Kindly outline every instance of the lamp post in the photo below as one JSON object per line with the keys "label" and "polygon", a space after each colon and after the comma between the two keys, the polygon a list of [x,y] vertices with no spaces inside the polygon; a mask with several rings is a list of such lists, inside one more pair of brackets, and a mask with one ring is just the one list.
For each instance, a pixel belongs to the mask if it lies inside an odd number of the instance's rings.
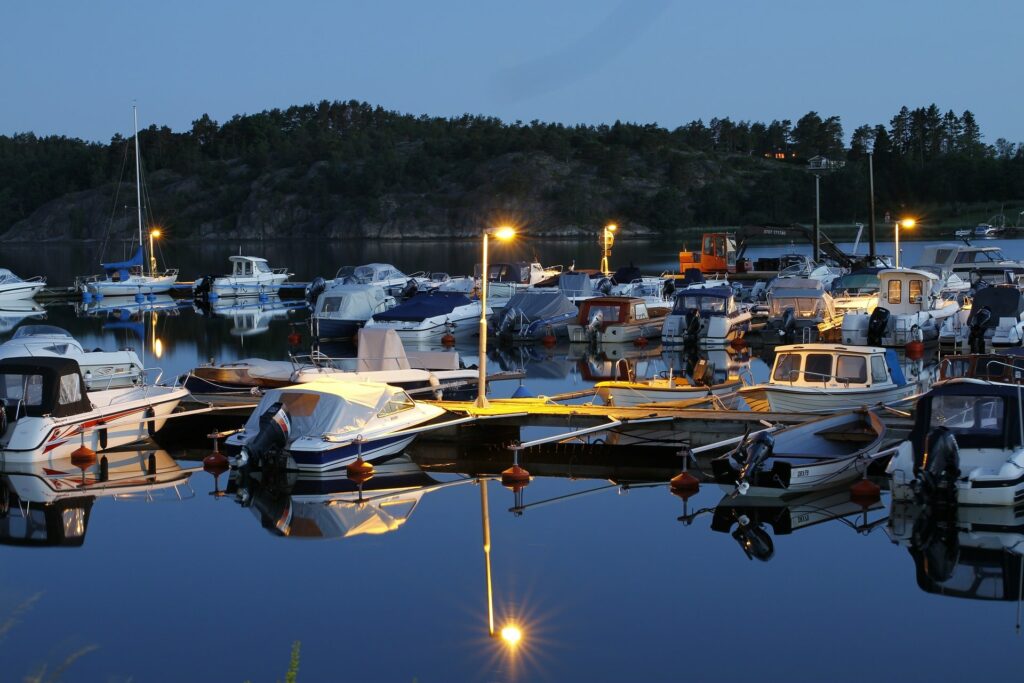
{"label": "lamp post", "polygon": [[154,239],[161,237],[161,232],[158,228],[150,231],[149,235],[150,259],[150,275],[155,277],[156,267],[156,262],[154,248]]}
{"label": "lamp post", "polygon": [[487,308],[486,301],[489,277],[489,267],[488,258],[489,238],[490,234],[502,241],[507,241],[515,238],[516,232],[514,228],[506,226],[483,230],[482,265],[480,295],[481,312],[479,322],[479,357],[478,396],[475,403],[477,408],[485,408],[490,405],[486,397],[487,331]]}
{"label": "lamp post", "polygon": [[898,220],[894,223],[895,237],[895,266],[898,270],[900,266],[900,257],[899,236],[900,228],[908,229],[914,227],[916,223],[915,219],[907,218],[906,219]]}
{"label": "lamp post", "polygon": [[609,224],[604,227],[602,235],[602,256],[600,268],[605,277],[611,275],[609,264],[609,258],[611,253],[611,249],[614,244],[614,234],[619,227],[615,224]]}

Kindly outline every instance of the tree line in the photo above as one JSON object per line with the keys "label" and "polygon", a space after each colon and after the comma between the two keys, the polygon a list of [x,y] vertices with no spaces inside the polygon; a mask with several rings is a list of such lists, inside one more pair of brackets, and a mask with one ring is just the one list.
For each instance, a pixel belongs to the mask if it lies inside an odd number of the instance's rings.
{"label": "tree line", "polygon": [[[970,203],[1024,199],[1024,146],[1002,139],[988,145],[972,112],[941,111],[936,105],[898,111],[887,124],[861,125],[853,130],[848,145],[840,117],[809,112],[795,121],[754,122],[715,118],[670,129],[654,124],[569,125],[539,122],[504,122],[494,117],[467,115],[451,118],[408,115],[357,101],[323,102],[236,116],[220,124],[204,113],[183,133],[156,124],[139,132],[147,172],[164,170],[198,179],[207,186],[237,186],[240,191],[223,194],[229,206],[254,179],[274,171],[287,171],[279,182],[315,207],[339,200],[370,213],[379,210],[379,199],[388,193],[415,194],[457,208],[468,190],[484,188],[510,198],[536,191],[532,183],[545,182],[544,196],[560,220],[582,223],[603,220],[594,210],[663,230],[698,225],[807,221],[813,214],[813,180],[805,171],[807,160],[819,154],[847,163],[823,179],[822,214],[827,221],[867,220],[867,155],[872,153],[878,211],[928,205],[955,207]],[[65,137],[23,133],[0,137],[0,234],[52,199],[116,182],[130,163],[128,140],[117,134],[106,144]],[[545,158],[567,170],[544,178],[514,171],[516,159]],[[489,171],[499,158],[513,167],[497,176]]]}

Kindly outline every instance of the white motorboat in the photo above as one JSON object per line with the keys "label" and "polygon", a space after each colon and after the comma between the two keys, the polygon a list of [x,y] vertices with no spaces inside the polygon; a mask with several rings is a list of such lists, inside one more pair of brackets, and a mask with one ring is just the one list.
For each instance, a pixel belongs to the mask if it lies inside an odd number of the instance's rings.
{"label": "white motorboat", "polygon": [[403,341],[413,341],[439,343],[446,334],[450,333],[458,339],[465,339],[477,333],[479,320],[481,316],[481,304],[479,300],[471,300],[462,294],[449,292],[427,292],[416,294],[404,302],[386,311],[374,314],[366,324],[366,329],[394,329]]}
{"label": "white motorboat", "polygon": [[883,269],[874,267],[854,270],[836,279],[833,283],[830,291],[837,316],[841,316],[849,312],[862,312],[871,313],[877,306],[879,297],[880,279],[878,273]]}
{"label": "white motorboat", "polygon": [[265,258],[250,256],[234,255],[228,258],[233,267],[231,274],[218,277],[204,276],[196,280],[193,286],[193,295],[197,298],[207,298],[212,301],[220,297],[248,297],[267,296],[278,293],[282,284],[292,275],[286,268],[272,269]]}
{"label": "white motorboat", "polygon": [[93,350],[85,351],[81,343],[62,328],[48,325],[25,325],[20,327],[10,339],[0,345],[0,359],[16,357],[59,357],[74,359],[80,367],[87,389],[91,391],[141,385],[145,380],[144,367],[137,353],[129,348],[116,351]]}
{"label": "white motorboat", "polygon": [[393,308],[396,304],[395,298],[386,294],[383,288],[377,285],[357,284],[348,284],[333,282],[327,285],[316,301],[313,313],[310,318],[311,332],[314,337],[321,340],[345,340],[354,339],[360,330],[373,315]]}
{"label": "white motorboat", "polygon": [[166,419],[188,392],[181,387],[150,385],[88,392],[77,361],[61,357],[16,357],[0,360],[0,397],[4,405],[0,427],[0,464],[51,461],[68,456],[81,445],[99,451],[131,444],[148,438],[162,427]]}
{"label": "white motorboat", "polygon": [[721,399],[735,394],[744,385],[737,376],[715,384],[704,384],[689,380],[685,377],[673,376],[638,380],[603,381],[595,384],[596,395],[607,405],[630,407],[648,403],[669,402],[690,404],[706,401],[715,397]]}
{"label": "white motorboat", "polygon": [[24,300],[33,298],[38,292],[45,288],[46,284],[45,278],[39,276],[25,280],[19,277],[6,268],[0,268],[0,303]]}
{"label": "white motorboat", "polygon": [[939,331],[946,318],[955,315],[960,307],[956,301],[942,298],[936,288],[939,283],[939,277],[930,271],[901,268],[881,270],[879,274],[881,282],[879,304],[873,312],[851,312],[843,316],[841,324],[841,338],[844,343],[853,345],[902,346],[912,341],[932,341],[938,339]]}
{"label": "white motorboat", "polygon": [[46,312],[44,308],[33,300],[24,301],[8,302],[0,305],[0,334],[6,334],[10,332],[15,328],[23,321],[29,318],[45,318]]}
{"label": "white motorboat", "polygon": [[632,297],[595,297],[582,302],[577,320],[567,326],[571,342],[612,343],[634,342],[641,337],[647,339],[660,337],[664,320],[669,309],[650,309],[643,299]]}
{"label": "white motorboat", "polygon": [[814,344],[777,346],[773,368],[767,383],[740,389],[739,394],[753,410],[801,413],[831,413],[857,406],[871,406],[890,403],[904,399],[918,392],[918,385],[907,381],[895,352],[886,348],[816,343]]}
{"label": "white motorboat", "polygon": [[[125,261],[100,264],[106,273],[80,280],[78,285],[88,297],[103,296],[141,296],[168,292],[177,281],[178,270],[157,271],[155,254],[149,253],[149,271],[147,275],[145,264],[145,244],[143,232],[143,210],[141,180],[141,162],[136,111],[134,106],[133,111],[135,124],[134,137],[138,234],[138,245],[132,257]],[[151,246],[153,238],[159,236],[159,230],[153,229],[149,234]]]}
{"label": "white motorboat", "polygon": [[447,413],[442,407],[416,402],[402,389],[379,383],[317,381],[268,391],[241,431],[229,437],[226,443],[231,454],[237,453],[236,465],[266,467],[276,465],[282,469],[316,471],[327,471],[344,467],[360,458],[367,462],[385,460],[398,454],[415,439],[420,427]]}
{"label": "white motorboat", "polygon": [[873,460],[877,459],[887,428],[871,410],[858,410],[813,420],[772,432],[768,430],[755,433],[743,441],[733,450],[711,461],[714,479],[728,493],[736,493],[754,498],[787,496],[842,486],[862,477]]}
{"label": "white motorboat", "polygon": [[986,344],[991,344],[993,348],[1018,347],[1024,344],[1024,292],[1014,285],[999,285],[980,288],[976,293],[968,308],[960,310],[957,315],[947,317],[939,332],[939,343],[941,348],[965,349],[970,348],[972,352],[979,353],[984,352]]}
{"label": "white motorboat", "polygon": [[788,277],[775,280],[768,290],[768,320],[763,331],[767,339],[777,338],[780,342],[789,343],[796,341],[813,342],[819,339],[821,328],[829,329],[842,320],[841,314],[837,313],[831,296],[820,279],[810,278]]}
{"label": "white motorboat", "polygon": [[937,382],[930,392],[918,400],[915,411],[915,423],[908,440],[903,442],[886,469],[891,478],[894,498],[939,497],[963,505],[985,505],[1014,506],[1024,501],[1024,445],[1021,434],[1021,387],[1005,382],[1007,375],[1019,383],[1020,361],[1024,359],[978,356],[951,360],[946,369],[970,370],[977,377],[993,376],[1004,381],[955,377]]}
{"label": "white motorboat", "polygon": [[379,263],[372,263],[354,267],[345,265],[337,272],[333,282],[340,284],[371,284],[382,288],[389,295],[404,298],[413,294],[421,287],[425,287],[429,285],[430,280],[421,273],[407,275],[391,264]]}
{"label": "white motorboat", "polygon": [[742,337],[750,328],[752,316],[749,310],[738,305],[731,287],[682,289],[676,293],[671,313],[665,319],[662,329],[662,339],[664,344],[681,344],[722,345]]}
{"label": "white motorboat", "polygon": [[932,247],[935,251],[934,259],[943,262],[951,262],[951,269],[963,280],[973,284],[982,279],[990,284],[1001,284],[1011,281],[1024,274],[1024,262],[1008,258],[999,247],[949,243]]}
{"label": "white motorboat", "polygon": [[519,342],[531,342],[540,340],[546,337],[563,338],[568,336],[567,328],[570,323],[576,320],[578,313],[577,307],[556,289],[542,288],[523,290],[515,294],[504,307],[497,311],[492,317],[492,326],[502,341]]}

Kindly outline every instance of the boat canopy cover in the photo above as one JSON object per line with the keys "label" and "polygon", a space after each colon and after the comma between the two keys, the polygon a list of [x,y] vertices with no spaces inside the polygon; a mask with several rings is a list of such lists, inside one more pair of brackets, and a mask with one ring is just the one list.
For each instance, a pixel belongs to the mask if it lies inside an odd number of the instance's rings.
{"label": "boat canopy cover", "polygon": [[954,435],[960,448],[985,448],[1002,449],[1015,448],[1021,445],[1017,386],[972,380],[955,379],[940,383],[919,400],[916,407],[915,424],[910,437],[916,453],[924,453],[925,440],[929,432],[937,426],[946,426]]}
{"label": "boat canopy cover", "polygon": [[411,368],[402,342],[397,332],[393,329],[381,328],[360,328],[357,336],[358,355],[357,372],[404,370]]}
{"label": "boat canopy cover", "polygon": [[[823,284],[821,280],[811,278],[793,277],[786,277],[784,278],[776,278],[771,284],[769,288],[773,290],[784,289],[813,290],[820,291],[824,290]],[[800,296],[806,296],[804,293]]]}
{"label": "boat canopy cover", "polygon": [[72,335],[64,329],[53,325],[31,324],[19,327],[12,336],[11,339],[23,339],[28,337],[49,336],[55,336],[72,339]]}
{"label": "boat canopy cover", "polygon": [[968,325],[974,322],[977,312],[983,307],[990,308],[992,316],[986,327],[993,328],[997,327],[1000,318],[1007,317],[1018,319],[1024,311],[1024,295],[1015,287],[1001,287],[985,287],[977,291],[973,300],[970,316],[967,321]]}
{"label": "boat canopy cover", "polygon": [[705,312],[719,312],[723,313],[728,311],[729,301],[735,294],[730,287],[711,287],[676,290],[672,313],[677,314],[684,314],[695,308]]}
{"label": "boat canopy cover", "polygon": [[581,297],[594,296],[598,294],[594,287],[592,278],[588,273],[582,272],[562,272],[558,281],[558,289],[567,297]]}
{"label": "boat canopy cover", "polygon": [[382,308],[386,298],[386,294],[380,286],[367,284],[336,284],[328,287],[317,300],[315,317],[335,320],[358,321],[365,321]]}
{"label": "boat canopy cover", "polygon": [[0,284],[15,284],[24,282],[24,280],[16,275],[8,269],[4,268],[0,268]]}
{"label": "boat canopy cover", "polygon": [[557,290],[526,290],[515,294],[495,317],[499,319],[511,311],[518,311],[523,317],[529,321],[543,320],[567,314],[575,315],[577,311],[576,306]]}
{"label": "boat canopy cover", "polygon": [[895,349],[886,349],[885,354],[885,361],[889,371],[892,381],[898,386],[905,386],[907,383],[899,358]]}
{"label": "boat canopy cover", "polygon": [[130,268],[142,268],[144,260],[143,248],[140,244],[131,258],[125,261],[118,262],[102,263],[101,265],[109,277],[116,273],[121,281],[130,278]]}
{"label": "boat canopy cover", "polygon": [[49,415],[60,418],[89,412],[93,410],[78,362],[69,358],[59,357],[23,357],[0,359],[0,397],[5,403],[9,419],[17,413],[37,418]]}
{"label": "boat canopy cover", "polygon": [[288,442],[307,436],[317,438],[327,434],[339,436],[350,435],[354,436],[392,403],[400,405],[414,405],[412,399],[401,389],[381,383],[318,380],[290,387],[268,390],[262,398],[259,405],[246,422],[245,433],[251,437],[260,432],[260,419],[273,403],[281,402],[289,417],[291,428]]}
{"label": "boat canopy cover", "polygon": [[639,268],[632,266],[626,266],[618,269],[612,276],[613,281],[617,284],[627,284],[642,278],[642,274]]}
{"label": "boat canopy cover", "polygon": [[471,305],[470,299],[463,294],[455,292],[428,292],[416,294],[405,302],[387,311],[375,314],[372,319],[379,321],[419,322],[431,317],[448,315],[457,307]]}
{"label": "boat canopy cover", "polygon": [[[488,267],[488,282],[507,282],[523,284],[528,284],[530,280],[531,264],[527,262],[516,262],[512,263],[491,263]],[[479,264],[474,270],[478,272]]]}

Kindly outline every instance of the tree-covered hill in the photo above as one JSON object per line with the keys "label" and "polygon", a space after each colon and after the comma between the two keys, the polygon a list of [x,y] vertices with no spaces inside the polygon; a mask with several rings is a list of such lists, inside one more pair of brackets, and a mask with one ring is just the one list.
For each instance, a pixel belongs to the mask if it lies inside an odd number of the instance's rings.
{"label": "tree-covered hill", "polygon": [[[629,226],[630,234],[659,233],[696,225],[733,225],[751,222],[810,222],[813,218],[813,180],[804,167],[818,153],[847,163],[822,179],[822,219],[827,222],[868,221],[867,151],[873,148],[877,213],[912,211],[928,206],[954,216],[966,205],[1024,199],[1024,148],[1001,139],[987,146],[971,111],[942,113],[937,106],[901,111],[886,124],[857,127],[847,147],[840,119],[811,112],[796,121],[736,122],[725,119],[695,122],[670,130],[649,123],[588,126],[514,122],[469,115],[452,119],[402,114],[358,102],[324,102],[244,116],[219,124],[203,114],[186,133],[152,125],[140,133],[150,215],[177,239],[329,237],[401,238],[463,236],[499,221],[516,221],[538,234],[567,235],[593,231],[610,219]],[[134,228],[135,193],[131,140],[116,136],[107,144],[29,134],[0,137],[0,240],[100,239],[130,235]]]}

